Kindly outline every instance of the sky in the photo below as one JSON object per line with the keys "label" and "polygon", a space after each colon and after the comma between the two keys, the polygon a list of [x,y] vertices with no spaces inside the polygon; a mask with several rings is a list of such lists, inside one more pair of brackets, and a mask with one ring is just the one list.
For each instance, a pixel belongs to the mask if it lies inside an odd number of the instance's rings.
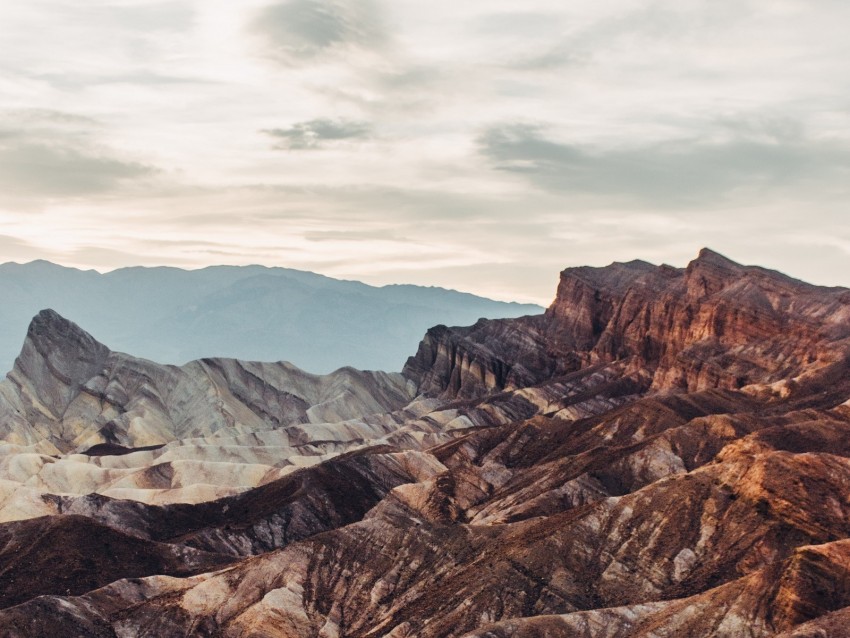
{"label": "sky", "polygon": [[564,267],[641,259],[683,267],[705,245],[741,262],[761,264],[819,284],[850,286],[850,4],[841,0],[598,0],[592,3],[557,0],[154,0],[32,0],[0,3],[0,261],[44,260],[103,271],[130,265],[265,264],[290,267],[376,284],[407,283],[444,286],[500,299],[549,303]]}

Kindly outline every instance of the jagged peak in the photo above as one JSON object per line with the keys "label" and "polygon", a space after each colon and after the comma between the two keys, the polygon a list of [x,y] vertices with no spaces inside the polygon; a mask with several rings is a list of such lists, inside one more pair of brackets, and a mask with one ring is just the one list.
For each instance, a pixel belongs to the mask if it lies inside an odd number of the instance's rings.
{"label": "jagged peak", "polygon": [[633,270],[640,270],[642,271],[654,269],[658,267],[647,261],[639,259],[634,259],[627,262],[621,262],[615,261],[609,266],[617,266]]}
{"label": "jagged peak", "polygon": [[605,266],[574,266],[565,268],[562,272],[562,275],[578,275],[594,273],[604,276],[605,273],[624,271],[631,271],[644,272],[654,270],[657,266],[644,260],[636,259],[630,261],[624,262],[615,261]]}
{"label": "jagged peak", "polygon": [[616,288],[624,284],[629,284],[636,278],[644,275],[661,274],[667,276],[683,273],[687,276],[696,269],[708,269],[721,270],[725,272],[740,272],[748,268],[707,247],[703,247],[699,252],[696,258],[689,263],[686,269],[682,270],[665,264],[660,266],[641,259],[636,259],[625,262],[616,261],[606,266],[599,267],[585,266],[569,267],[563,270],[561,274],[562,279],[576,279],[597,287],[608,288]]}
{"label": "jagged peak", "polygon": [[[638,279],[659,271],[659,267],[643,260],[633,260],[628,262],[614,262],[606,266],[599,267],[585,266],[571,267],[564,269],[561,273],[561,283],[568,282],[580,282],[593,288],[611,291],[623,291],[629,287]],[[557,304],[557,295],[554,303]]]}
{"label": "jagged peak", "polygon": [[109,348],[101,343],[75,323],[67,319],[52,309],[43,309],[31,320],[22,352],[16,361],[16,369],[27,369],[32,367],[32,358],[35,352],[40,357],[49,362],[49,366],[54,372],[69,378],[84,379],[87,374],[111,353]]}
{"label": "jagged peak", "polygon": [[57,312],[51,308],[41,309],[33,319],[32,322],[42,321],[49,322],[65,322],[72,323]]}
{"label": "jagged peak", "polygon": [[689,269],[699,265],[709,265],[717,267],[721,267],[735,269],[742,269],[744,266],[721,254],[709,248],[703,247],[699,252],[697,257],[688,266]]}
{"label": "jagged peak", "polygon": [[31,408],[32,418],[43,418],[48,413],[52,419],[59,419],[84,383],[100,372],[111,351],[81,328],[52,309],[46,309],[41,311],[31,320],[23,346],[8,377],[19,387],[28,387],[37,398],[37,408]]}
{"label": "jagged peak", "polygon": [[77,324],[67,319],[54,310],[49,308],[41,310],[31,321],[27,333],[28,338],[42,341],[46,340],[53,341],[57,340],[89,343],[93,342],[100,346],[106,348]]}
{"label": "jagged peak", "polygon": [[702,248],[696,259],[690,262],[685,271],[686,286],[690,296],[699,298],[718,293],[734,282],[738,280],[750,270],[748,268],[708,248]]}

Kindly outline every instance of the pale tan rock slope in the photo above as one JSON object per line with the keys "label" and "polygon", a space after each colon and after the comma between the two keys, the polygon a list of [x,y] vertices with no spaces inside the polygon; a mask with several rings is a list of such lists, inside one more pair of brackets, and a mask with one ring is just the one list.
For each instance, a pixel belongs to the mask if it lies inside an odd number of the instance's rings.
{"label": "pale tan rock slope", "polygon": [[[14,368],[0,384],[0,521],[50,513],[40,496],[44,493],[69,494],[99,493],[149,502],[197,502],[227,495],[277,479],[293,469],[316,462],[381,436],[393,421],[366,418],[403,408],[414,398],[415,387],[398,373],[364,372],[345,367],[329,375],[310,375],[287,363],[261,363],[222,359],[204,359],[180,367],[166,366],[112,351],[74,324],[48,309],[34,317]],[[128,454],[113,454],[143,448]]]}
{"label": "pale tan rock slope", "polygon": [[412,397],[413,388],[401,375],[344,368],[325,376],[310,375],[287,363],[255,363],[224,359],[203,359],[181,367],[160,365],[111,351],[77,326],[48,309],[33,318],[22,350],[6,380],[0,383],[2,436],[9,443],[24,445],[51,443],[60,452],[81,451],[100,443],[111,443],[133,448],[161,444],[180,439],[211,435],[223,431],[230,435],[261,430],[293,423],[333,422],[403,407]]}

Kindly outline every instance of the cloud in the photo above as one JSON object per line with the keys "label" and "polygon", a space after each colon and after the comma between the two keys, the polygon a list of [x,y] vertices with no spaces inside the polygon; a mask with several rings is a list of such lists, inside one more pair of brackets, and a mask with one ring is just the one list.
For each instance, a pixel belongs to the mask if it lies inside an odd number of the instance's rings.
{"label": "cloud", "polygon": [[805,140],[799,128],[791,122],[767,120],[724,120],[720,122],[721,133],[712,138],[711,130],[693,139],[672,139],[619,147],[570,144],[557,141],[553,130],[538,124],[516,123],[491,127],[477,138],[479,149],[495,169],[523,176],[535,185],[547,191],[559,193],[591,194],[606,197],[624,197],[661,207],[718,203],[731,194],[759,193],[766,189],[780,190],[789,186],[821,181],[850,170],[850,146],[837,140]]}
{"label": "cloud", "polygon": [[42,129],[49,126],[62,127],[67,130],[74,127],[81,129],[98,127],[100,123],[95,119],[87,116],[50,109],[21,109],[7,112],[6,119],[7,125],[11,125]]}
{"label": "cloud", "polygon": [[31,260],[33,254],[37,249],[30,243],[20,238],[3,234],[0,237],[0,255],[2,255],[2,261],[7,261],[11,259],[16,259]]}
{"label": "cloud", "polygon": [[120,181],[152,175],[154,169],[145,165],[121,160],[60,144],[21,141],[13,144],[0,143],[0,188],[20,194],[50,196],[68,196],[90,194],[112,190]]}
{"label": "cloud", "polygon": [[264,130],[263,132],[273,137],[277,142],[275,148],[287,150],[300,150],[317,149],[329,144],[360,139],[367,139],[372,136],[372,128],[368,123],[359,121],[345,120],[335,120],[324,118],[320,118],[304,122],[297,123],[290,127]]}
{"label": "cloud", "polygon": [[308,231],[304,233],[304,237],[307,241],[314,242],[326,242],[331,241],[338,242],[343,241],[350,242],[354,242],[366,240],[375,240],[400,241],[398,242],[408,241],[408,238],[399,234],[396,230],[384,228],[369,228],[364,230],[356,229],[347,229],[341,230],[335,229],[312,231]]}
{"label": "cloud", "polygon": [[127,181],[151,176],[157,172],[154,167],[119,157],[119,154],[101,145],[96,141],[99,124],[91,118],[50,110],[24,110],[7,113],[0,121],[0,188],[4,195],[31,197],[53,197],[90,195],[110,191]]}
{"label": "cloud", "polygon": [[[439,284],[507,297],[549,297],[563,266],[637,258],[683,264],[706,244],[748,261],[776,265],[818,281],[847,282],[850,265],[845,248],[832,250],[833,259],[816,259],[824,237],[850,244],[847,217],[850,111],[839,81],[850,70],[849,3],[796,1],[727,3],[620,0],[602,3],[455,1],[260,0],[208,2],[193,0],[41,0],[0,3],[6,56],[0,61],[0,91],[12,112],[0,110],[0,219],[4,233],[29,243],[2,245],[0,251],[72,259],[79,264],[261,262],[332,271],[339,276]],[[435,261],[407,259],[417,270],[397,271],[418,240],[463,257],[463,265],[435,250]],[[373,267],[376,248],[387,252],[378,276]],[[809,231],[815,234],[809,249],[792,243]]]}
{"label": "cloud", "polygon": [[589,56],[571,51],[567,46],[557,46],[542,52],[531,54],[508,63],[505,67],[521,71],[528,71],[549,72],[567,68],[585,65],[589,62]]}
{"label": "cloud", "polygon": [[367,50],[381,47],[388,40],[380,7],[374,0],[291,0],[265,7],[251,23],[252,30],[263,38],[272,56],[283,62],[290,64],[319,59],[354,48]]}
{"label": "cloud", "polygon": [[83,5],[76,3],[54,3],[51,10],[57,19],[71,25],[77,24],[94,25],[102,29],[144,32],[174,32],[181,33],[190,28],[195,17],[195,8],[183,0],[159,1],[154,0],[145,2],[108,2],[98,3],[94,2]]}
{"label": "cloud", "polygon": [[134,72],[107,74],[91,74],[77,73],[73,74],[51,73],[34,74],[31,79],[48,83],[53,87],[66,91],[78,90],[107,85],[132,85],[142,87],[151,87],[163,90],[171,90],[179,86],[191,87],[196,90],[205,85],[214,85],[214,82],[203,78],[186,75],[172,75],[143,70]]}

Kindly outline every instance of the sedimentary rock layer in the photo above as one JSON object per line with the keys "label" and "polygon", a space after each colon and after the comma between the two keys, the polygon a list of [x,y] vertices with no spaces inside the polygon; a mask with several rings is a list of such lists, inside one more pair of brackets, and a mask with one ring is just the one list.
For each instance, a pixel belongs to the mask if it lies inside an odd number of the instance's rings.
{"label": "sedimentary rock layer", "polygon": [[468,329],[437,327],[429,331],[416,354],[408,362],[403,372],[430,393],[469,398],[494,390],[526,386],[599,362],[627,361],[631,370],[650,374],[652,389],[692,391],[717,387],[737,389],[754,384],[776,384],[775,392],[793,392],[801,387],[827,383],[847,367],[850,333],[850,290],[816,287],[758,267],[741,266],[705,248],[684,270],[637,261],[600,268],[572,268],[562,271],[556,299],[544,315],[512,320],[481,321]]}
{"label": "sedimentary rock layer", "polygon": [[[387,413],[328,423],[299,423],[246,434],[211,436],[127,454],[111,440],[85,463],[66,456],[55,464],[76,462],[108,472],[128,471],[109,486],[175,486],[175,476],[191,474],[180,462],[219,440],[219,456],[232,449],[247,477],[247,463],[286,469],[275,457],[316,457],[319,462],[211,502],[159,505],[95,495],[38,495],[50,517],[0,526],[8,551],[0,557],[0,573],[28,574],[14,558],[17,547],[28,548],[20,527],[94,529],[118,547],[139,547],[123,573],[96,550],[90,560],[104,562],[103,578],[96,580],[82,566],[80,587],[65,592],[66,574],[80,568],[78,554],[55,554],[42,586],[25,588],[0,611],[0,636],[154,636],[424,638],[636,638],[692,636],[775,638],[845,636],[850,598],[850,291],[814,287],[759,268],[741,266],[705,250],[685,270],[636,262],[564,271],[556,300],[544,316],[431,329],[404,371],[419,398],[403,408],[381,401]],[[58,370],[89,372],[100,350],[73,334],[89,354]],[[253,413],[284,410],[273,391]],[[28,479],[47,487],[52,474],[19,472]],[[26,551],[48,553],[50,534]],[[61,387],[41,396],[66,397]]]}
{"label": "sedimentary rock layer", "polygon": [[79,327],[47,309],[32,320],[22,351],[6,379],[0,383],[0,434],[6,442],[23,446],[36,445],[46,452],[81,452],[100,444],[116,444],[129,448],[164,444],[170,441],[219,433],[232,435],[298,423],[333,422],[401,408],[413,398],[411,386],[401,375],[344,368],[325,376],[310,375],[286,363],[255,363],[226,359],[203,359],[181,367],[160,365],[109,350]]}

